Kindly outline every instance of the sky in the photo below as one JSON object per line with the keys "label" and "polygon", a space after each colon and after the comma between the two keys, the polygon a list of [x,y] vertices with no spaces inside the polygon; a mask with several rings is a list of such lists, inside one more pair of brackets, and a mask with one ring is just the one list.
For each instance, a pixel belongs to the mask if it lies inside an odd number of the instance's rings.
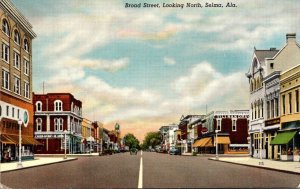
{"label": "sky", "polygon": [[[250,1],[238,0],[230,1],[238,7],[225,7],[228,1],[217,0],[212,3],[223,3],[223,8],[209,7],[195,8],[163,7],[163,3],[168,4],[200,3],[204,6],[207,1],[159,0],[138,1],[72,0],[11,0],[15,5],[29,21],[33,25],[33,29],[37,35],[33,42],[33,91],[38,94],[43,93],[43,81],[45,85],[44,93],[57,92],[70,92],[83,103],[83,117],[96,121],[103,122],[106,128],[112,129],[117,121],[120,125],[122,134],[133,133],[141,142],[146,132],[157,131],[161,126],[179,122],[182,115],[201,114],[215,110],[222,110],[249,109],[249,84],[245,74],[248,70],[253,56],[253,49],[268,49],[272,47],[281,48],[285,45],[285,33],[296,33],[300,35],[300,19],[299,14],[300,2],[292,0],[254,0]],[[159,3],[160,8],[125,8],[125,3]]]}

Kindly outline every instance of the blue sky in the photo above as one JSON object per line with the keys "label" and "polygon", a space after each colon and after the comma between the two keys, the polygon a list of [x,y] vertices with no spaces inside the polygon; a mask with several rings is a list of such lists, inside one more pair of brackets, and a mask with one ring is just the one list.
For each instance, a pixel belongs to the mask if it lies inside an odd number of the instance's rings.
{"label": "blue sky", "polygon": [[[158,129],[160,126],[179,121],[181,115],[205,113],[206,103],[209,111],[215,110],[248,109],[248,82],[245,76],[251,61],[254,46],[258,49],[267,49],[271,47],[282,48],[285,43],[285,34],[291,32],[299,33],[300,19],[298,15],[300,4],[295,1],[263,0],[245,1],[239,0],[231,1],[239,7],[233,8],[144,8],[136,9],[123,7],[125,3],[135,1],[65,0],[11,0],[32,24],[37,36],[33,43],[33,89],[35,93],[42,93],[42,82],[45,82],[46,92],[70,92],[83,102],[83,113],[88,119],[101,121],[111,129],[115,122],[119,122],[124,133],[131,132],[137,135],[141,139],[145,132]],[[157,1],[150,1],[160,3],[166,2],[184,3],[188,1]],[[188,2],[205,4],[206,1],[192,1]],[[223,4],[228,1],[215,1]]]}

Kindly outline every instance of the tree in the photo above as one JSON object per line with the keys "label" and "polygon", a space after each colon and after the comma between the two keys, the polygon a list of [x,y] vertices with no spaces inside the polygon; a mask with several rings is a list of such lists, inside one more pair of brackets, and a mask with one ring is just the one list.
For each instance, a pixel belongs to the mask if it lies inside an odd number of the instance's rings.
{"label": "tree", "polygon": [[133,134],[129,133],[125,135],[123,139],[124,139],[125,145],[129,147],[131,150],[131,148],[135,148],[139,149],[140,148],[139,143],[139,141]]}
{"label": "tree", "polygon": [[149,132],[147,133],[145,138],[143,142],[143,147],[144,149],[148,149],[149,147],[154,148],[158,145],[161,144],[161,136],[159,131],[157,132]]}

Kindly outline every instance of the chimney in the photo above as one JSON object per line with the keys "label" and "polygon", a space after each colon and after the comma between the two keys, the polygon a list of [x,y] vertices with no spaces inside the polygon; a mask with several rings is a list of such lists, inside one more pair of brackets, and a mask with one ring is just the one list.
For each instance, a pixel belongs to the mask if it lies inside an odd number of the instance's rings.
{"label": "chimney", "polygon": [[286,42],[288,43],[292,42],[296,42],[296,33],[287,33],[286,36]]}

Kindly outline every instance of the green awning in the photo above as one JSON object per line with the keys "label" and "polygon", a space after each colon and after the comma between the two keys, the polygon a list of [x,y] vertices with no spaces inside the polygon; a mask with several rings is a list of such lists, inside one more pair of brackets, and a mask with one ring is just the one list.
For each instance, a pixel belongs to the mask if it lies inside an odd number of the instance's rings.
{"label": "green awning", "polygon": [[276,137],[272,140],[270,144],[273,145],[277,145],[290,143],[288,142],[293,138],[297,131],[285,131],[287,132],[278,133]]}

